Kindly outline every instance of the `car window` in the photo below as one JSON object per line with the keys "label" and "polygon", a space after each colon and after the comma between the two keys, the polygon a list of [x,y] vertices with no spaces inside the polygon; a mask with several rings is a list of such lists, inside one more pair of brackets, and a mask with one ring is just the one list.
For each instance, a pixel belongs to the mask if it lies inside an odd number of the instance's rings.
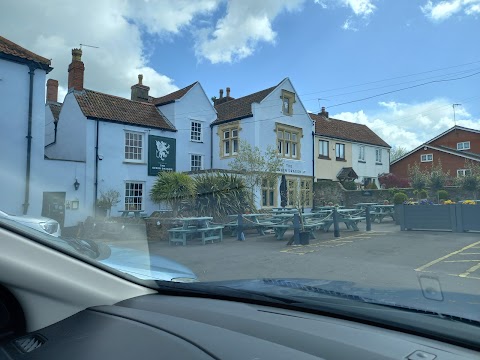
{"label": "car window", "polygon": [[480,1],[424,0],[415,2],[366,0],[227,1],[112,1],[107,4],[88,1],[76,4],[6,1],[0,14],[0,124],[2,161],[0,225],[85,261],[127,277],[131,281],[158,280],[159,289],[169,281],[215,293],[221,286],[278,296],[292,295],[312,302],[320,292],[394,305],[400,312],[413,309],[452,318],[480,321],[478,309],[480,290],[480,201],[480,105],[479,101],[480,55],[478,44]]}

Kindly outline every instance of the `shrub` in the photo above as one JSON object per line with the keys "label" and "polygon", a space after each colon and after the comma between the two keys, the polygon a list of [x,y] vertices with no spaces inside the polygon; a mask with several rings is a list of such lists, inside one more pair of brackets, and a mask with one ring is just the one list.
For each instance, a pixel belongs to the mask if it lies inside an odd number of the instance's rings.
{"label": "shrub", "polygon": [[372,183],[368,184],[365,188],[367,189],[374,190],[378,189],[377,185],[375,183]]}
{"label": "shrub", "polygon": [[378,178],[380,185],[387,189],[396,188],[407,188],[409,187],[409,183],[407,179],[403,179],[392,173],[383,173],[385,174],[380,174]]}
{"label": "shrub", "polygon": [[420,190],[418,193],[418,198],[420,199],[424,199],[428,198],[428,193],[427,191],[423,189],[424,190]]}
{"label": "shrub", "polygon": [[447,200],[448,198],[448,192],[445,190],[439,190],[438,192],[438,196],[439,200]]}
{"label": "shrub", "polygon": [[408,200],[408,196],[404,193],[403,192],[399,192],[394,195],[393,203],[398,205],[403,203]]}
{"label": "shrub", "polygon": [[348,190],[356,190],[357,188],[356,183],[353,181],[344,181],[342,184],[345,189]]}

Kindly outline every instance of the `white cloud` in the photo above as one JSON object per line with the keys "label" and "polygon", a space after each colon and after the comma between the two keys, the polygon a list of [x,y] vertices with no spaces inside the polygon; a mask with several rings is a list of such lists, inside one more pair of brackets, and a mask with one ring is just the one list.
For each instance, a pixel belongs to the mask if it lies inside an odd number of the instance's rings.
{"label": "white cloud", "polygon": [[76,6],[72,3],[61,0],[53,0],[46,2],[39,2],[35,0],[15,1],[3,1],[0,16],[0,33],[7,38],[41,55],[52,59],[53,70],[48,76],[60,80],[60,96],[66,93],[68,65],[71,61],[71,49],[81,43],[98,46],[99,49],[83,47],[83,58],[85,65],[85,87],[126,97],[130,96],[130,86],[136,83],[138,74],[143,72],[145,84],[151,87],[151,94],[157,96],[176,90],[173,79],[161,74],[161,69],[154,69],[148,65],[147,53],[151,49],[145,49],[141,36],[141,30],[163,34],[175,34],[191,23],[194,16],[209,12],[218,4],[218,0],[182,1],[168,1],[104,0],[100,1],[84,0]]}
{"label": "white cloud", "polygon": [[441,21],[447,19],[453,15],[457,14],[463,11],[467,15],[472,15],[480,13],[480,0],[446,0],[435,3],[429,0],[425,5],[421,7],[422,12],[430,19],[434,21]]}
{"label": "white cloud", "polygon": [[[383,110],[366,114],[364,111],[352,112],[345,112],[334,115],[331,117],[367,125],[391,146],[399,146],[404,147],[410,150],[448,129],[455,125],[453,118],[452,101],[448,99],[436,99],[430,101],[414,104],[409,104],[393,102],[378,102]],[[468,111],[466,107],[456,107],[456,124],[469,128],[480,129],[480,119],[474,119]]]}
{"label": "white cloud", "polygon": [[272,27],[272,21],[281,13],[285,11],[290,12],[300,9],[305,0],[243,0],[241,1],[229,1],[227,7],[227,12],[225,16],[218,20],[214,29],[205,28],[197,31],[197,41],[195,50],[198,57],[208,59],[211,63],[231,62],[245,58],[253,54],[259,43],[263,42],[275,44],[276,34]]}
{"label": "white cloud", "polygon": [[376,10],[376,6],[373,4],[373,0],[342,0],[343,4],[350,7],[353,11],[355,15],[360,16],[368,16],[372,14]]}
{"label": "white cloud", "polygon": [[346,30],[350,30],[356,32],[358,31],[358,27],[357,29],[352,23],[352,19],[350,18],[348,18],[344,23],[342,26],[342,29]]}

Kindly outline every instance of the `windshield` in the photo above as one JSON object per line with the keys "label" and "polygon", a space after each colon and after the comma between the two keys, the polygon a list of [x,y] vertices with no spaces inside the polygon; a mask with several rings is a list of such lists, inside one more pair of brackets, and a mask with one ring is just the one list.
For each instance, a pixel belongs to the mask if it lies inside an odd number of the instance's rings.
{"label": "windshield", "polygon": [[353,0],[237,1],[230,0],[174,1],[113,1],[103,2],[89,1],[66,6],[63,2],[7,1],[0,12],[0,121],[2,162],[0,219],[0,226],[17,228],[22,234],[134,281],[163,289],[181,281],[182,287],[216,293],[235,288],[235,294],[257,293],[307,303],[328,297],[438,315],[446,321],[456,319],[480,320],[480,205],[477,200],[480,188],[480,50],[477,45],[480,16],[480,0],[404,1]]}

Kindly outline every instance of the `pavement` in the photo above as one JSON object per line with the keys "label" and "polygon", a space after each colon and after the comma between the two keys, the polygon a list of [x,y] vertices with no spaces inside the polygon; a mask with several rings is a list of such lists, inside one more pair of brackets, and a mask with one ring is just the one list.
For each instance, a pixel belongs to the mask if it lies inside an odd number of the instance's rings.
{"label": "pavement", "polygon": [[364,222],[359,224],[360,231],[351,231],[341,226],[341,237],[335,238],[333,232],[316,232],[316,240],[310,240],[310,245],[298,246],[285,246],[292,234],[287,232],[284,240],[279,241],[272,235],[259,236],[255,233],[247,233],[245,241],[237,241],[234,237],[225,236],[224,242],[202,245],[200,241],[193,240],[186,246],[172,246],[165,240],[140,244],[126,241],[116,241],[115,245],[148,248],[152,252],[175,260],[191,268],[197,275],[200,281],[211,281],[268,278],[306,278],[351,281],[367,286],[371,285],[407,289],[429,286],[439,290],[480,295],[480,233],[461,233],[426,231],[401,231],[392,221],[380,224],[376,223],[372,224],[372,231],[366,231]]}

